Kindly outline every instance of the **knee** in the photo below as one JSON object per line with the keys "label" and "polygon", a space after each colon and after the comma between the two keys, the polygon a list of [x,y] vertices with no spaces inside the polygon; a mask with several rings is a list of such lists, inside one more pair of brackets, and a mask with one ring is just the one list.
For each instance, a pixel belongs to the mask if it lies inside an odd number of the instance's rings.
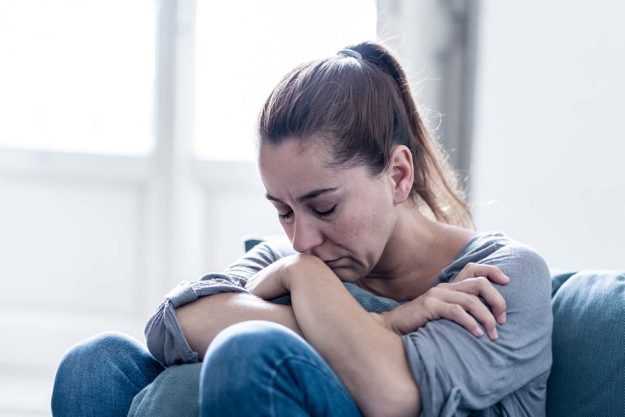
{"label": "knee", "polygon": [[219,378],[240,379],[256,372],[271,369],[284,357],[291,356],[304,349],[312,349],[301,337],[291,330],[281,325],[265,321],[247,321],[230,326],[219,333],[211,343],[205,355],[202,367],[202,380]]}
{"label": "knee", "polygon": [[279,353],[293,350],[306,345],[305,341],[293,331],[281,325],[272,322],[255,320],[238,323],[230,326],[219,333],[208,348],[205,357],[212,360],[221,361],[230,357],[238,361],[261,357],[265,355],[272,356]]}
{"label": "knee", "polygon": [[[231,402],[244,395],[248,398],[253,398],[269,386],[276,369],[286,357],[290,357],[308,346],[300,336],[286,327],[266,321],[247,321],[230,326],[219,333],[211,343],[204,358],[200,380],[200,402],[201,416],[222,415],[227,412],[232,415]],[[256,411],[238,407],[239,415],[251,415]]]}
{"label": "knee", "polygon": [[[140,365],[139,360],[144,350],[138,342],[132,338],[123,334],[114,332],[106,332],[87,339],[75,345],[66,352],[59,363],[55,377],[52,398],[52,409],[54,415],[68,414],[63,412],[75,402],[81,399],[94,397],[94,393],[101,389],[102,382],[106,380],[111,384],[115,383],[113,376],[128,368],[136,368]],[[125,380],[127,375],[123,375]]]}
{"label": "knee", "polygon": [[105,332],[97,335],[78,343],[72,347],[65,353],[60,362],[57,372],[57,379],[66,375],[76,375],[76,373],[89,373],[94,366],[100,366],[104,363],[114,359],[118,360],[130,354],[135,350],[138,343],[133,339],[123,334],[114,332]]}

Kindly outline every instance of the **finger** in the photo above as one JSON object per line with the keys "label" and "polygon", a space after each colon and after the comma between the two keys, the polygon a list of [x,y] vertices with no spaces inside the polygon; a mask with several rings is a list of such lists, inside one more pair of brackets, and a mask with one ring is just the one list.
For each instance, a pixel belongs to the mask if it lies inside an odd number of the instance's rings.
{"label": "finger", "polygon": [[475,278],[469,278],[459,282],[451,284],[449,287],[455,290],[474,295],[483,298],[486,303],[490,308],[494,317],[495,317],[500,324],[504,324],[506,320],[507,303],[502,295],[492,284],[489,280],[483,277],[479,277]]}
{"label": "finger", "polygon": [[502,285],[507,285],[511,279],[497,267],[493,265],[489,265],[473,263],[468,263],[452,281],[457,282],[468,278],[482,276],[489,278],[493,282]]}
{"label": "finger", "polygon": [[497,323],[493,314],[488,308],[477,296],[459,292],[450,292],[444,296],[444,299],[447,303],[454,304],[459,306],[474,318],[477,322],[481,324],[491,340],[495,340],[498,338]]}
{"label": "finger", "polygon": [[484,335],[484,332],[479,325],[477,320],[471,315],[461,306],[459,304],[451,303],[442,303],[440,310],[440,315],[441,317],[455,322],[465,328],[475,336],[480,337]]}

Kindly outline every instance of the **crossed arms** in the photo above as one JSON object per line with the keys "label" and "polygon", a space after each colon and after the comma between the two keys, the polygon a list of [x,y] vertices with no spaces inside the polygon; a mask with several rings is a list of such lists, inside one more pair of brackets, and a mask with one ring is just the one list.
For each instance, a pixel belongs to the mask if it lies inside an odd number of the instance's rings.
{"label": "crossed arms", "polygon": [[[483,265],[470,264],[457,277],[464,278],[450,284],[441,284],[414,300],[384,314],[368,313],[357,303],[330,269],[316,257],[304,255],[295,255],[284,258],[264,269],[247,282],[246,287],[251,293],[227,293],[204,297],[176,309],[176,316],[191,348],[202,355],[217,333],[231,324],[247,320],[266,320],[285,325],[300,334],[323,356],[346,386],[365,416],[393,416],[418,415],[420,408],[419,388],[413,377],[405,354],[401,336],[417,329],[429,321],[441,318],[452,319],[480,337],[480,323],[492,339],[496,337],[496,317],[501,320],[506,310],[505,301],[486,278],[472,278],[486,275],[495,282],[506,284],[507,278],[496,268]],[[274,304],[264,300],[287,292],[291,293],[292,307]],[[480,301],[479,297],[485,299],[491,310]]]}

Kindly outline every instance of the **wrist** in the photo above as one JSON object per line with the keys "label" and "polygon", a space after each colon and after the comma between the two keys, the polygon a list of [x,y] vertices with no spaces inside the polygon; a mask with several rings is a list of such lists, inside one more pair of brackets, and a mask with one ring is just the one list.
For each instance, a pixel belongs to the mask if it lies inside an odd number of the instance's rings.
{"label": "wrist", "polygon": [[395,332],[393,333],[398,333],[394,327],[393,327],[391,319],[391,312],[376,313],[370,312],[370,314],[375,321],[383,327],[390,331]]}
{"label": "wrist", "polygon": [[393,310],[383,313],[382,318],[384,320],[384,324],[386,328],[396,334],[401,336],[405,334],[402,328],[402,318],[401,305]]}

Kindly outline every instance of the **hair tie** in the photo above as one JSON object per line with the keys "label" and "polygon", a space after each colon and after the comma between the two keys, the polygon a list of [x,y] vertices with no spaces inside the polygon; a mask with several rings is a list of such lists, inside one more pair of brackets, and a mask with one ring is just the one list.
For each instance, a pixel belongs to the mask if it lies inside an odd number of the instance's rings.
{"label": "hair tie", "polygon": [[336,54],[338,55],[342,55],[347,57],[351,57],[355,58],[359,60],[363,60],[363,59],[362,55],[358,52],[354,50],[350,49],[342,49]]}

